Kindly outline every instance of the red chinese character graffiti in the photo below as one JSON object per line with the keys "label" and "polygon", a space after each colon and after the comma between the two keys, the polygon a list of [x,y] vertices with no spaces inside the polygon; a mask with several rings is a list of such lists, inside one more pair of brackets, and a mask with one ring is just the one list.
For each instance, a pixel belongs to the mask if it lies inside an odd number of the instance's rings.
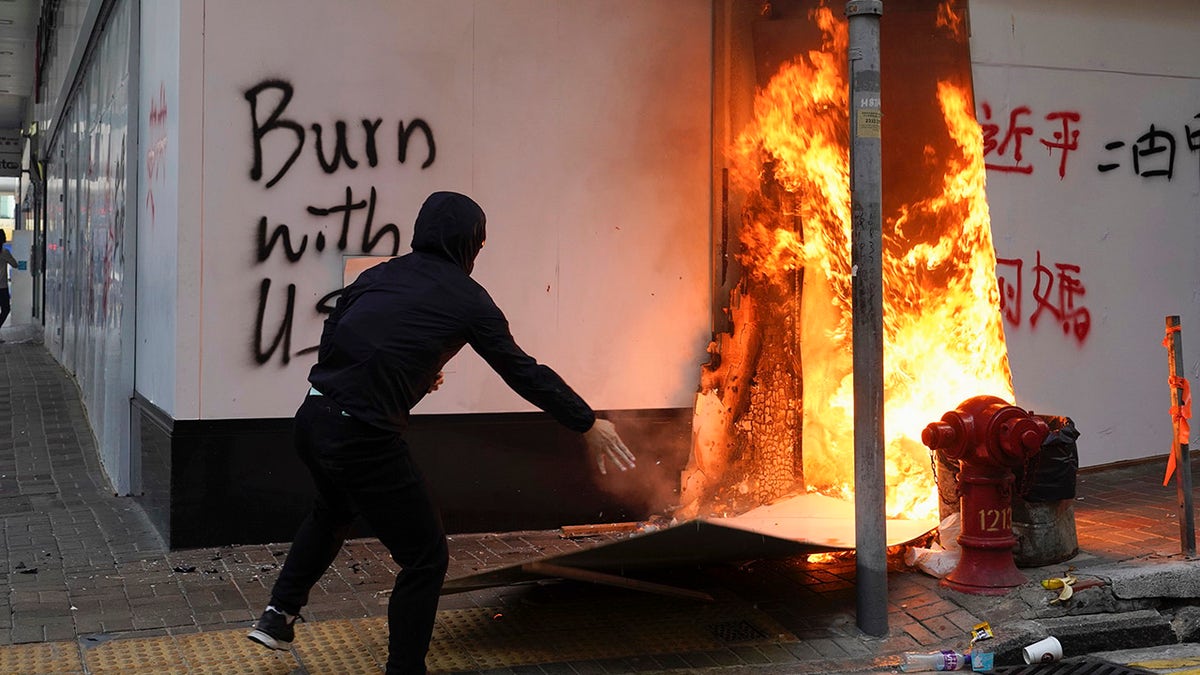
{"label": "red chinese character graffiti", "polygon": [[[1034,329],[1045,311],[1061,324],[1064,336],[1072,336],[1080,345],[1085,342],[1090,332],[1090,313],[1079,301],[1087,293],[1079,276],[1081,266],[1063,263],[1054,263],[1054,271],[1042,263],[1040,250],[1036,255],[1036,264],[1032,268],[1035,278],[1033,297],[1035,308],[1028,318],[1030,327]],[[1023,278],[1024,260],[1019,258],[997,258],[997,279],[1000,298],[1001,315],[1006,323],[1015,327],[1021,325],[1024,287]]]}
{"label": "red chinese character graffiti", "polygon": [[[1019,326],[1021,320],[1022,274],[1023,260],[997,258],[997,269],[1001,311],[1004,319],[1013,326]],[[1010,281],[1009,275],[1005,273],[1006,268],[1012,269],[1011,276],[1015,281]]]}
{"label": "red chinese character graffiti", "polygon": [[1080,122],[1080,114],[1076,112],[1058,111],[1046,115],[1045,119],[1049,121],[1062,120],[1062,131],[1053,132],[1053,142],[1044,138],[1039,141],[1053,152],[1055,150],[1061,151],[1059,163],[1059,172],[1060,180],[1065,177],[1068,153],[1078,149],[1078,141],[1079,131],[1071,128],[1071,122]]}
{"label": "red chinese character graffiti", "polygon": [[[1034,269],[1035,277],[1034,298],[1037,308],[1030,317],[1030,326],[1035,328],[1043,311],[1047,311],[1058,321],[1062,323],[1064,335],[1072,334],[1081,345],[1086,339],[1090,329],[1090,313],[1085,307],[1076,307],[1076,299],[1086,294],[1086,290],[1078,276],[1081,266],[1055,262],[1056,274],[1042,264],[1040,252],[1038,250]],[[1051,298],[1056,282],[1058,291],[1056,298]]]}
{"label": "red chinese character graffiti", "polygon": [[[991,122],[992,114],[991,106],[985,102],[982,106],[985,122],[981,123],[984,140],[985,168],[997,171],[1028,174],[1033,172],[1033,165],[1022,165],[1023,156],[1022,151],[1023,138],[1033,133],[1033,127],[1019,125],[1019,117],[1033,113],[1028,106],[1021,106],[1012,110],[1009,116],[1008,126],[1001,140],[996,141],[1001,130],[999,125]],[[990,154],[1002,159],[1012,159],[1007,163],[988,163],[987,158]],[[1012,155],[1007,155],[1011,143]]]}
{"label": "red chinese character graffiti", "polygon": [[160,82],[160,89],[157,98],[152,97],[150,101],[148,120],[149,141],[145,156],[147,176],[146,195],[146,207],[149,213],[151,226],[153,226],[156,218],[156,208],[154,194],[154,186],[165,181],[167,171],[166,164],[168,149],[168,105],[165,84]]}

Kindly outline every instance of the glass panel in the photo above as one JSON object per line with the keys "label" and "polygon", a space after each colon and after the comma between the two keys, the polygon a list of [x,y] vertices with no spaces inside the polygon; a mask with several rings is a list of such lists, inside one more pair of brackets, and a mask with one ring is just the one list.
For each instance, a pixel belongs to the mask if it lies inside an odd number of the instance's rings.
{"label": "glass panel", "polygon": [[60,140],[61,148],[53,148],[48,165],[46,343],[78,381],[94,432],[100,441],[101,458],[115,485],[126,485],[128,477],[112,473],[127,470],[127,463],[117,460],[123,454],[121,431],[128,418],[129,385],[122,376],[122,326],[126,183],[128,178],[125,159],[129,122],[129,41],[130,2],[120,1],[109,16],[95,51],[83,70],[83,79],[65,114]]}

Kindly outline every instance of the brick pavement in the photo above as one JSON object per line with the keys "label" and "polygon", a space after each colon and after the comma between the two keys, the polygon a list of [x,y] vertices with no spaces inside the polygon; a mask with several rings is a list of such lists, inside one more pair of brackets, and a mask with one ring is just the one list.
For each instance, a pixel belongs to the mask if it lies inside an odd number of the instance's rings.
{"label": "brick pavement", "polygon": [[[39,344],[0,344],[0,537],[0,645],[77,643],[82,664],[113,641],[170,639],[181,655],[193,647],[196,633],[237,637],[262,609],[287,544],[167,551],[134,501],[114,496],[102,476],[74,383]],[[541,583],[443,596],[431,662],[445,672],[538,673],[608,673],[746,667],[761,672],[832,672],[833,664],[885,662],[902,651],[963,647],[970,628],[991,610],[968,611],[933,580],[892,560],[889,570],[889,636],[865,637],[855,627],[854,561],[850,558],[821,564],[795,559],[648,572],[638,578],[710,592],[716,605],[573,583]],[[1091,560],[1111,561],[1173,555],[1178,549],[1173,488],[1161,488],[1161,466],[1142,464],[1081,473],[1076,513],[1081,548]],[[365,653],[375,654],[395,567],[377,541],[356,539],[348,543],[316,589],[306,613],[314,645],[321,645],[322,631],[351,630]],[[598,539],[565,540],[552,531],[451,536],[451,577],[596,544]],[[298,664],[275,660],[285,672],[322,672],[319,648],[292,653]],[[695,629],[699,624],[741,630],[748,624],[753,634],[721,638]],[[196,668],[187,672],[230,672]]]}
{"label": "brick pavement", "polygon": [[[1081,547],[1090,553],[1112,560],[1126,560],[1150,555],[1169,556],[1180,553],[1180,530],[1174,477],[1168,487],[1162,485],[1166,465],[1161,461],[1108,467],[1098,471],[1084,469],[1079,476],[1079,498],[1074,506]],[[1197,469],[1200,464],[1200,453],[1192,452],[1193,495],[1200,494],[1200,485],[1196,481]]]}

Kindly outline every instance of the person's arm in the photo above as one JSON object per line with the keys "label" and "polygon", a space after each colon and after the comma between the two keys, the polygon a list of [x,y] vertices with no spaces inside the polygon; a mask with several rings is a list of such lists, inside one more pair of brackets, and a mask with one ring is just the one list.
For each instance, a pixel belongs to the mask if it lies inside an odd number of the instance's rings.
{"label": "person's arm", "polygon": [[535,406],[549,413],[564,426],[581,433],[588,431],[596,419],[592,409],[557,373],[547,366],[540,364],[517,345],[510,331],[508,322],[498,308],[482,290],[481,306],[470,328],[468,343],[513,390]]}
{"label": "person's arm", "polygon": [[482,308],[472,326],[468,340],[472,347],[501,377],[507,385],[532,404],[549,413],[564,426],[581,433],[601,472],[606,473],[606,459],[623,471],[635,466],[635,457],[621,440],[611,422],[597,418],[588,404],[552,369],[539,363],[516,344],[504,315],[482,290]]}
{"label": "person's arm", "polygon": [[10,251],[6,249],[0,248],[0,260],[6,263],[13,268],[19,268],[19,264],[18,262]]}

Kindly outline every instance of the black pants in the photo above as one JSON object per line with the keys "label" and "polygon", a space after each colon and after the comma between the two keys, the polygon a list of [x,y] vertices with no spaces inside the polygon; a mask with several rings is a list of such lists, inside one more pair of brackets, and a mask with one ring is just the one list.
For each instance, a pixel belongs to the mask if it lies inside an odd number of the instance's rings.
{"label": "black pants", "polygon": [[[1,289],[0,290],[0,327],[2,327],[9,315],[11,310],[10,303],[11,298],[9,289],[6,287]],[[0,274],[7,273],[7,270],[0,270]]]}
{"label": "black pants", "polygon": [[310,591],[336,557],[356,514],[361,514],[400,568],[388,606],[389,646],[388,675],[420,675],[426,672],[424,661],[432,634],[440,591],[448,564],[448,548],[440,516],[432,502],[426,484],[401,437],[345,416],[333,403],[323,396],[309,395],[296,413],[295,439],[298,454],[309,468],[318,491],[312,511],[300,527],[272,591],[271,604],[284,611],[296,615],[307,602]]}

